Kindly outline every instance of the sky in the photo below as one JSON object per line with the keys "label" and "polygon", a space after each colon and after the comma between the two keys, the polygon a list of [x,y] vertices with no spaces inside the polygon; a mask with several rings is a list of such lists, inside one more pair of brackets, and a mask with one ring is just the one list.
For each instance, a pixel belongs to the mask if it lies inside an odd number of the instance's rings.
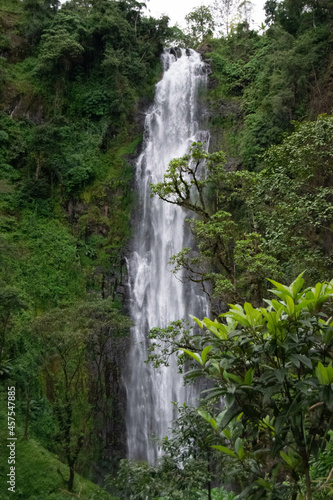
{"label": "sky", "polygon": [[[196,7],[203,5],[209,5],[212,1],[194,0],[148,0],[147,5],[150,15],[157,18],[164,14],[168,15],[171,20],[171,25],[177,23],[181,26],[185,26],[184,17]],[[253,21],[254,19],[253,28],[255,29],[264,21],[265,17],[263,8],[266,0],[251,0],[254,6],[252,16]]]}

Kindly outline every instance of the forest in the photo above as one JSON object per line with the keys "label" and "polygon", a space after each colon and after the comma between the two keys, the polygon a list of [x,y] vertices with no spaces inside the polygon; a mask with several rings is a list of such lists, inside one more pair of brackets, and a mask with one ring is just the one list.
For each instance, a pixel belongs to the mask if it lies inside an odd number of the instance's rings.
{"label": "forest", "polygon": [[[101,500],[323,500],[333,497],[333,108],[333,0],[266,0],[264,25],[252,28],[249,1],[216,0],[212,6],[199,6],[186,16],[187,29],[171,26],[167,15],[157,19],[147,16],[146,5],[135,0],[71,0],[62,4],[57,0],[1,0],[0,13],[0,477],[0,498],[34,500],[79,498]],[[135,165],[144,143],[144,120],[163,72],[161,57],[164,47],[194,48],[209,67],[207,91],[200,96],[204,125],[210,132],[209,150],[203,142],[194,142],[187,154],[166,164],[164,180],[150,185],[152,198],[177,205],[192,215],[186,221],[197,244],[184,248],[170,259],[174,275],[200,286],[210,303],[210,318],[202,318],[200,311],[149,332],[150,350],[147,362],[157,370],[169,364],[170,356],[175,356],[185,384],[206,383],[198,408],[172,402],[178,411],[169,436],[157,436],[162,455],[155,464],[127,458],[126,433],[126,392],[123,382],[133,323],[128,311],[127,264],[136,204]],[[7,440],[16,436],[16,456],[11,470]],[[10,490],[9,470],[15,471],[15,490]]]}

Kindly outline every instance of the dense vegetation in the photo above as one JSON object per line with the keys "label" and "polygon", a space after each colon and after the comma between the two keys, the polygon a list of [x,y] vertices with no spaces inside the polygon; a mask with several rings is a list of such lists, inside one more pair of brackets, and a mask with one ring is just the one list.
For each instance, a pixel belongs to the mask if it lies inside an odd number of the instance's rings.
{"label": "dense vegetation", "polygon": [[[154,87],[161,70],[159,57],[168,34],[167,19],[144,18],[142,5],[134,1],[69,2],[60,9],[57,2],[7,0],[1,4],[0,78],[1,83],[0,136],[1,203],[0,338],[0,370],[4,380],[3,389],[16,385],[18,436],[33,437],[70,467],[54,485],[40,482],[39,496],[44,499],[60,488],[78,492],[80,488],[75,478],[75,470],[102,484],[104,473],[111,472],[125,452],[124,431],[125,398],[120,381],[120,370],[131,322],[123,313],[123,303],[124,247],[130,234],[132,156],[141,140],[142,127],[136,117],[153,95]],[[21,475],[16,486],[25,499],[37,494],[35,490],[24,489],[27,479],[18,462]],[[1,428],[6,429],[6,414],[1,412]],[[68,497],[58,493],[54,498]]]}
{"label": "dense vegetation", "polygon": [[[144,6],[134,0],[73,0],[59,7],[57,0],[2,0],[0,12],[0,368],[2,401],[7,395],[7,387],[16,386],[16,417],[21,457],[18,461],[17,498],[68,498],[67,489],[85,498],[112,498],[110,494],[78,476],[75,471],[104,486],[120,499],[233,499],[237,493],[248,499],[326,498],[332,494],[332,398],[331,299],[333,214],[332,207],[333,130],[332,45],[333,6],[331,0],[266,2],[266,30],[251,30],[247,22],[232,23],[228,17],[232,2],[216,2],[215,11],[205,7],[188,14],[189,33],[168,27],[168,18],[155,19],[143,16]],[[176,194],[176,202],[197,215],[190,223],[198,244],[196,252],[186,248],[173,259],[176,273],[185,268],[187,278],[201,282],[210,297],[213,317],[226,311],[226,302],[253,303],[232,307],[220,322],[198,321],[205,333],[192,338],[186,319],[150,334],[163,349],[150,355],[155,364],[165,363],[170,352],[179,352],[181,368],[184,358],[192,355],[194,371],[186,377],[207,376],[213,388],[200,410],[182,407],[170,438],[162,440],[163,458],[156,466],[125,460],[124,420],[125,398],[121,377],[131,323],[124,311],[124,252],[130,235],[132,164],[142,138],[142,113],[151,99],[161,71],[159,56],[166,41],[197,45],[212,67],[207,103],[212,134],[209,154],[201,144],[194,144],[189,155],[171,162],[163,183],[151,187],[154,194],[168,202]],[[0,412],[2,442],[7,438],[7,408],[4,403]],[[270,287],[266,277],[273,278],[277,297],[265,307]],[[208,166],[206,179],[199,173],[204,162]],[[215,39],[216,26],[226,26]],[[321,282],[313,291],[303,288]],[[275,282],[293,283],[289,289]],[[225,396],[226,408],[221,408],[221,395]],[[1,490],[6,495],[3,472]],[[224,12],[223,23],[215,12]],[[37,471],[31,486],[31,471]]]}

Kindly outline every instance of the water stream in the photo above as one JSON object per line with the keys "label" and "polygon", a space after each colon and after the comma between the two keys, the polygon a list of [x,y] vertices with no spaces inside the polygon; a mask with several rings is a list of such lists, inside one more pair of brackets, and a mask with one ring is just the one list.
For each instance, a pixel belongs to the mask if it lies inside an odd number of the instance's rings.
{"label": "water stream", "polygon": [[139,199],[135,217],[132,252],[128,262],[130,297],[130,312],[135,325],[132,329],[132,340],[125,380],[127,395],[127,408],[126,425],[129,458],[143,459],[154,464],[158,455],[156,443],[150,438],[166,436],[172,420],[176,417],[174,405],[170,401],[194,403],[196,391],[191,387],[184,387],[182,377],[177,373],[176,360],[172,359],[169,367],[163,367],[157,370],[144,363],[147,357],[147,334],[152,327],[164,327],[174,320],[188,317],[188,313],[207,314],[206,300],[192,284],[185,284],[175,278],[168,263],[170,257],[189,244],[191,237],[184,221],[189,214],[179,207],[151,197],[149,185],[161,181],[171,159],[185,155],[193,141],[208,141],[209,133],[200,129],[199,92],[205,89],[207,82],[206,67],[199,54],[192,50],[175,50],[167,49],[162,56],[164,72],[161,81],[157,84],[154,104],[146,115],[144,147],[136,166],[136,186]]}

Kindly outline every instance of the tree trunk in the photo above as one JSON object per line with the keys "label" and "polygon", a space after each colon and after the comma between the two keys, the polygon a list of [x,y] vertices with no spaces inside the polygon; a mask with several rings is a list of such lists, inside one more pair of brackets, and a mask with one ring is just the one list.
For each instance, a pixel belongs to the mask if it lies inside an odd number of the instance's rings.
{"label": "tree trunk", "polygon": [[35,180],[39,180],[38,179],[41,168],[41,156],[42,155],[38,154],[36,160],[36,165]]}
{"label": "tree trunk", "polygon": [[302,458],[304,469],[305,476],[306,490],[306,499],[309,500],[313,500],[311,483],[310,474],[310,468],[308,458],[305,451],[304,456],[302,453]]}
{"label": "tree trunk", "polygon": [[212,500],[211,487],[211,483],[212,482],[208,481],[208,500]]}
{"label": "tree trunk", "polygon": [[309,467],[308,467],[305,472],[306,485],[307,495],[307,500],[312,500],[312,493],[311,482],[310,478]]}
{"label": "tree trunk", "polygon": [[74,469],[74,465],[71,465],[70,468],[70,476],[68,482],[68,491],[71,492],[73,491],[74,481],[75,472]]}

